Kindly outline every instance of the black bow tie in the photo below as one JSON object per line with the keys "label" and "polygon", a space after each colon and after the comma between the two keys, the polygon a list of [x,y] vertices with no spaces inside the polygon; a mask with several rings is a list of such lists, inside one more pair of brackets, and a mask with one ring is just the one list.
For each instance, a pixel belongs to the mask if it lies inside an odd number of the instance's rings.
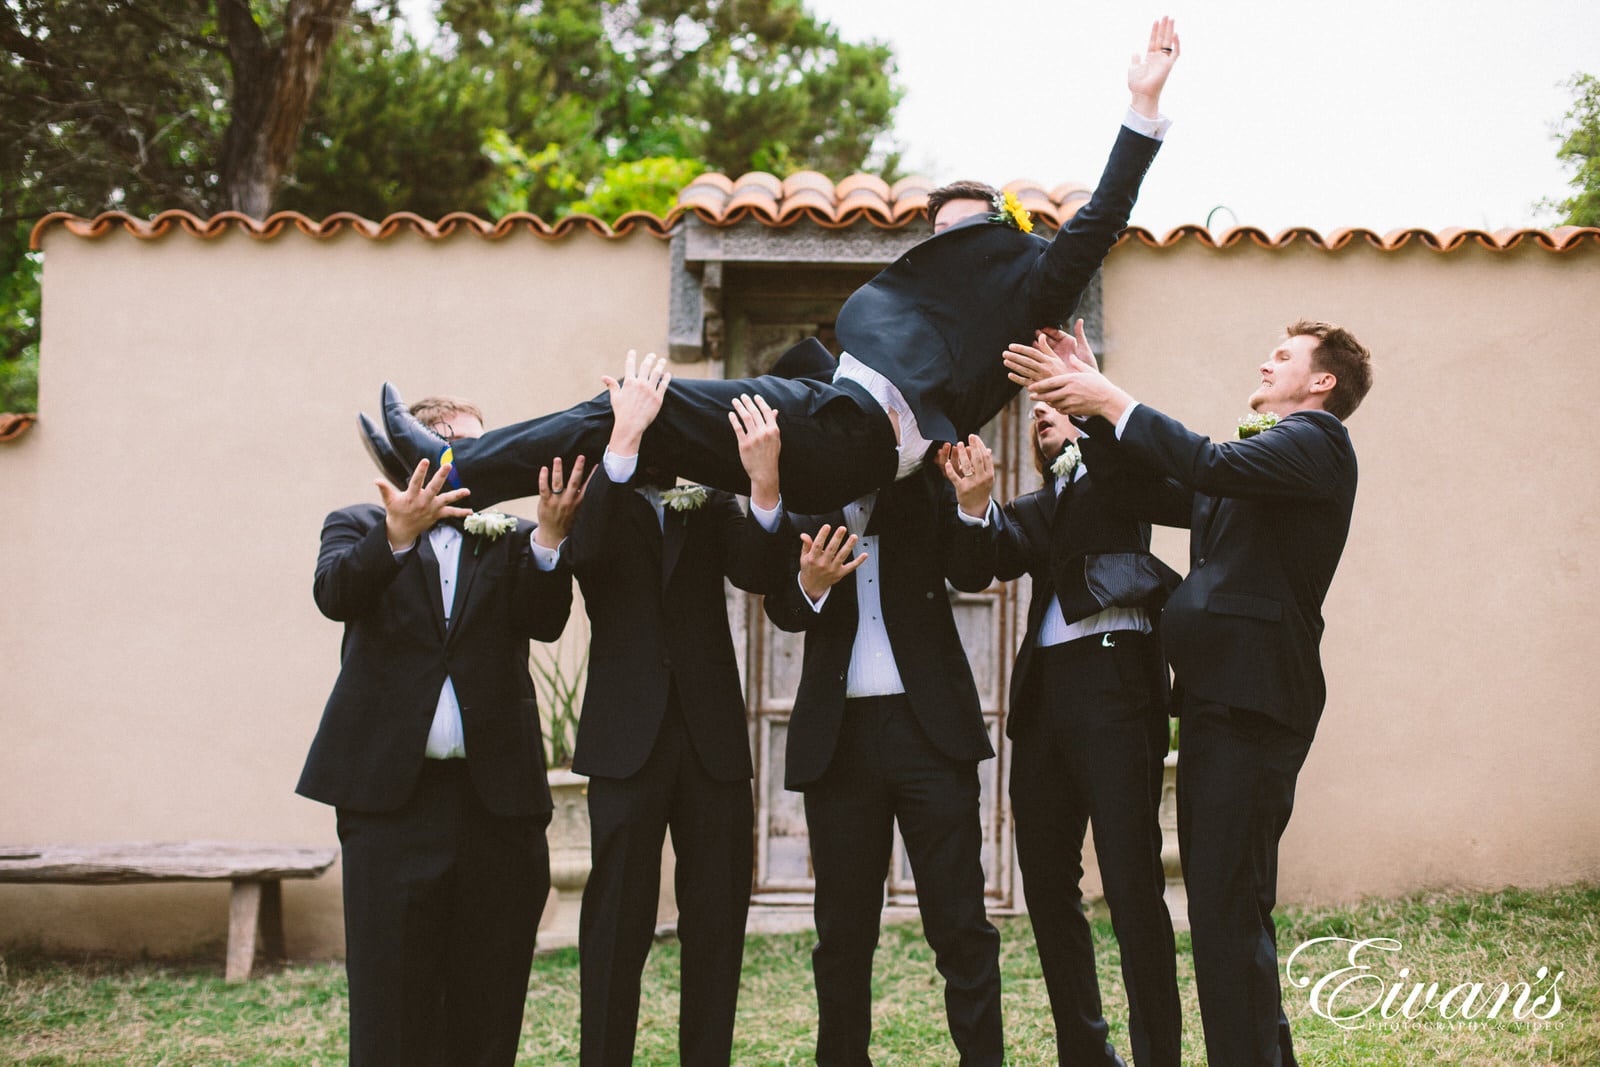
{"label": "black bow tie", "polygon": [[454,529],[460,533],[465,533],[464,526],[464,517],[447,517],[439,519],[435,524],[435,528],[443,526],[449,527]]}

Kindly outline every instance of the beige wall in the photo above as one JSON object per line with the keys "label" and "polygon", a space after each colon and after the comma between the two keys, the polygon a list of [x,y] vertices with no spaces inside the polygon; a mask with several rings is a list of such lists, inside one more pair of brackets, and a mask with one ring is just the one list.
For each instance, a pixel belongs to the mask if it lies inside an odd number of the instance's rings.
{"label": "beige wall", "polygon": [[[492,424],[555,408],[594,393],[597,374],[629,346],[663,349],[667,337],[668,245],[643,234],[611,243],[582,231],[559,242],[416,237],[251,240],[248,236],[78,239],[57,228],[47,238],[40,424],[0,452],[0,812],[0,843],[195,838],[334,844],[332,812],[291,792],[337,666],[338,627],[317,615],[309,594],[319,524],[327,510],[376,495],[352,422],[390,375],[410,397],[447,390],[480,399]],[[1289,248],[1212,250],[1187,240],[1168,250],[1122,245],[1106,267],[1107,369],[1140,396],[1214,436],[1230,435],[1261,358],[1289,319],[1308,314],[1346,322],[1376,351],[1379,384],[1351,425],[1364,475],[1349,547],[1327,607],[1330,705],[1304,773],[1283,856],[1283,899],[1334,899],[1434,885],[1540,884],[1600,875],[1600,824],[1590,815],[1600,764],[1593,714],[1598,478],[1589,451],[1585,375],[1600,328],[1600,247],[1568,253]],[[223,936],[226,887],[0,888],[0,942],[172,952]],[[286,889],[291,954],[334,954],[341,945],[337,874]],[[1181,567],[1186,534],[1168,533],[1157,547]]]}
{"label": "beige wall", "polygon": [[[1218,251],[1189,240],[1164,250],[1125,244],[1106,268],[1107,370],[1132,392],[1215,438],[1230,435],[1256,380],[1254,370],[1288,322],[1300,317],[1326,318],[1349,326],[1375,353],[1376,387],[1349,424],[1362,470],[1350,540],[1327,602],[1324,653],[1330,701],[1299,783],[1296,807],[1282,850],[1281,899],[1324,900],[1442,885],[1538,885],[1600,875],[1600,722],[1596,718],[1596,606],[1600,601],[1600,464],[1595,460],[1593,368],[1600,331],[1600,245],[1556,255],[1530,246],[1499,254],[1477,247],[1441,254],[1415,245],[1388,253],[1364,245],[1331,253],[1297,243],[1277,252],[1252,246]],[[1157,551],[1181,569],[1187,562],[1187,532],[1162,534]]]}
{"label": "beige wall", "polygon": [[[318,615],[309,593],[321,519],[331,509],[377,496],[353,420],[357,409],[375,412],[379,383],[391,376],[410,399],[443,390],[479,399],[491,424],[559,408],[599,391],[598,374],[628,347],[666,349],[668,244],[645,234],[610,242],[582,231],[556,243],[520,236],[491,243],[467,234],[436,242],[408,234],[376,242],[349,233],[321,242],[293,233],[259,242],[236,231],[208,241],[177,234],[145,243],[119,232],[91,242],[54,229],[47,236],[39,425],[0,452],[0,714],[6,742],[0,746],[0,842],[209,839],[335,844],[332,811],[291,791],[338,666],[339,627]],[[224,934],[226,886],[101,888],[0,886],[0,942],[173,951]],[[331,953],[342,946],[337,875],[286,888],[290,953]]]}

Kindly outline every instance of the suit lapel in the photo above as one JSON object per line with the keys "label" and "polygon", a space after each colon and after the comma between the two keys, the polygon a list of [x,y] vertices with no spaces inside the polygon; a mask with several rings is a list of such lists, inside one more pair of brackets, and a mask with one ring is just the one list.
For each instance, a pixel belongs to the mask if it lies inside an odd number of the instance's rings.
{"label": "suit lapel", "polygon": [[[472,582],[477,572],[480,550],[491,550],[493,543],[477,535],[464,534],[458,552],[458,570],[453,603],[446,614],[448,633],[452,634],[458,629],[461,617],[468,603]],[[501,537],[517,536],[515,530]]]}
{"label": "suit lapel", "polygon": [[1210,530],[1218,508],[1219,500],[1214,497],[1197,493],[1195,497],[1194,516],[1192,524],[1195,543],[1202,546],[1209,545]]}
{"label": "suit lapel", "polygon": [[445,618],[441,590],[441,579],[438,561],[432,549],[430,533],[426,531],[419,535],[417,549],[421,575],[426,587],[424,594],[431,608],[438,636],[442,640],[445,635]]}

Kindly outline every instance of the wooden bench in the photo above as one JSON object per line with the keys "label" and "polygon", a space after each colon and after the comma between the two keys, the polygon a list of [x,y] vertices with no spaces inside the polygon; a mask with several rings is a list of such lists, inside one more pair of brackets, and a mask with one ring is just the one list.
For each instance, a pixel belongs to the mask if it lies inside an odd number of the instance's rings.
{"label": "wooden bench", "polygon": [[0,883],[100,885],[205,881],[232,882],[225,977],[229,983],[249,979],[255,958],[258,934],[265,956],[280,959],[284,956],[281,880],[287,878],[310,879],[324,874],[337,855],[337,848],[199,842],[74,845],[0,846]]}

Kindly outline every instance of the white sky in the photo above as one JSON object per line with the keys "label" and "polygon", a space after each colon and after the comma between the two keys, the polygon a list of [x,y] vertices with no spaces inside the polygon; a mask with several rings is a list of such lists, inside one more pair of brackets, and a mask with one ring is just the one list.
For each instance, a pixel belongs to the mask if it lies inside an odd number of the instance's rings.
{"label": "white sky", "polygon": [[[1163,96],[1163,111],[1176,122],[1144,185],[1132,222],[1161,233],[1183,223],[1203,223],[1211,209],[1223,204],[1243,223],[1273,232],[1300,224],[1324,232],[1347,225],[1373,228],[1549,225],[1533,206],[1541,197],[1562,198],[1569,192],[1551,132],[1572,102],[1560,83],[1578,69],[1600,75],[1600,4],[1593,0],[1523,0],[1514,4],[1458,0],[1171,0],[1149,9],[1117,0],[1021,0],[956,6],[947,0],[808,0],[808,6],[854,41],[876,36],[893,44],[906,93],[895,123],[907,170],[942,181],[969,176],[998,184],[1024,177],[1045,185],[1095,182],[1127,102],[1125,75],[1129,55],[1144,46],[1152,18],[1170,13],[1177,21],[1184,51]],[[1227,213],[1218,211],[1214,229],[1234,225]]]}

